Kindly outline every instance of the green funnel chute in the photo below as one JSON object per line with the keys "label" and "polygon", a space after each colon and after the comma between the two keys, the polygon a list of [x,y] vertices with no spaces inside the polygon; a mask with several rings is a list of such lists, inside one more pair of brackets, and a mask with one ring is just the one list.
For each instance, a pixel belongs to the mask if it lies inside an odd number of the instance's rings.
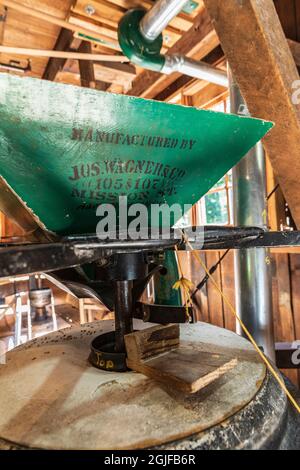
{"label": "green funnel chute", "polygon": [[124,195],[128,196],[128,203],[158,204],[165,203],[194,204],[272,128],[271,122],[152,101],[29,78],[22,78],[0,73],[0,174],[11,188],[50,231],[62,234],[94,232],[97,223],[96,208],[102,203],[118,204],[119,196]]}

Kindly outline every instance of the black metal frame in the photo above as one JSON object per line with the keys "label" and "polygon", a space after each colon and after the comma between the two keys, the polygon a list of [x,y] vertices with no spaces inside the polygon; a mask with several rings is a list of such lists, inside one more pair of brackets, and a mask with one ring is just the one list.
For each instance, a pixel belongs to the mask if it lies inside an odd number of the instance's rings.
{"label": "black metal frame", "polygon": [[[162,323],[183,323],[196,321],[192,308],[148,304],[140,301],[140,297],[151,278],[158,271],[164,274],[164,267],[156,263],[152,254],[177,247],[182,250],[195,249],[213,250],[234,249],[244,249],[260,247],[300,246],[300,232],[267,232],[257,227],[230,227],[209,226],[187,229],[183,231],[174,230],[167,240],[162,235],[155,240],[100,240],[93,235],[84,235],[64,237],[59,242],[16,244],[12,243],[0,244],[0,278],[40,272],[54,272],[67,287],[70,282],[69,276],[75,276],[75,284],[78,280],[77,286],[95,291],[95,296],[103,301],[106,305],[115,310],[115,332],[108,338],[100,338],[91,347],[90,361],[97,367],[107,370],[126,370],[126,361],[124,336],[133,331],[133,318],[140,318],[147,322]],[[97,281],[90,281],[79,266],[93,263],[97,266]],[[278,361],[283,364],[289,364],[285,356],[278,352]],[[104,298],[105,289],[110,295]],[[185,243],[188,236],[189,244]]]}
{"label": "black metal frame", "polygon": [[[169,239],[158,238],[157,240],[100,240],[93,235],[83,235],[66,237],[57,242],[16,244],[12,243],[0,243],[0,278],[43,272],[52,272],[103,260],[104,265],[106,259],[113,254],[143,251],[147,252],[173,249],[176,244],[181,251],[189,249],[184,241],[184,236],[177,231],[173,231]],[[245,249],[259,247],[293,247],[300,246],[300,231],[280,232],[267,232],[260,228],[254,227],[234,227],[209,226],[198,228],[204,232],[203,240],[199,241],[195,235],[195,227],[183,230],[183,234],[187,234],[190,243],[193,249],[204,250]]]}

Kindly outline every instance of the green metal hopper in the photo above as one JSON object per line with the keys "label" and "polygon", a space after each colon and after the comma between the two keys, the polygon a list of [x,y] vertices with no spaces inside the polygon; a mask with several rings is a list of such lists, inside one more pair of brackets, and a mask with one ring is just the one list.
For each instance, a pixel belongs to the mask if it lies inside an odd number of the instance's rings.
{"label": "green metal hopper", "polygon": [[[268,132],[273,123],[259,120],[136,98],[29,78],[22,78],[0,73],[0,174],[12,190],[47,230],[62,235],[94,232],[99,219],[96,215],[96,207],[102,203],[118,204],[118,197],[125,194],[128,198],[128,203],[143,203],[194,204]],[[1,204],[5,212],[5,200]]]}

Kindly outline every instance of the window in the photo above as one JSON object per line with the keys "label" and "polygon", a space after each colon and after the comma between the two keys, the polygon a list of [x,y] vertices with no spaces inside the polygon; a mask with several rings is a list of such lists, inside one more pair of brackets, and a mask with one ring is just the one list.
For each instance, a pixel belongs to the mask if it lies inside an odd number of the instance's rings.
{"label": "window", "polygon": [[[183,216],[175,225],[177,227],[182,227],[192,225],[226,225],[233,224],[232,193],[232,172],[230,171],[203,197],[195,205],[191,211]],[[226,98],[210,108],[212,110],[226,113],[229,108],[229,98]]]}
{"label": "window", "polygon": [[197,219],[201,225],[227,225],[233,223],[232,216],[232,175],[231,172],[223,177],[197,204]]}
{"label": "window", "polygon": [[[197,204],[197,220],[200,225],[227,225],[233,223],[232,214],[233,214],[232,207],[232,173],[231,171],[223,177]],[[226,113],[229,108],[229,97],[210,108],[212,110]]]}

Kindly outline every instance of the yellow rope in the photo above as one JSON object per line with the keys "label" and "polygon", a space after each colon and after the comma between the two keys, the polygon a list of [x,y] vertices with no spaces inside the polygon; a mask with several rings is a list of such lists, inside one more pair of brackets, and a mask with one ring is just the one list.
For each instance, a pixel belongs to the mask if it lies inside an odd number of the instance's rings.
{"label": "yellow rope", "polygon": [[208,269],[197,252],[193,248],[191,244],[187,238],[185,234],[183,234],[184,239],[187,245],[190,249],[193,255],[198,261],[217,290],[228,307],[235,317],[239,323],[242,329],[266,365],[269,370],[272,374],[283,390],[290,401],[298,412],[300,415],[300,407],[296,401],[287,388],[284,382],[262,351],[260,349],[253,337],[237,313],[235,309],[227,297],[222,291],[210,273]]}
{"label": "yellow rope", "polygon": [[179,280],[174,283],[173,288],[177,290],[181,288],[183,290],[185,298],[184,301],[186,309],[186,316],[188,320],[189,318],[189,307],[192,306],[191,291],[195,290],[194,289],[194,286],[192,282],[188,279],[183,276],[183,272],[179,255],[178,254],[178,249],[176,245],[175,248],[177,257],[177,261],[179,274]]}

